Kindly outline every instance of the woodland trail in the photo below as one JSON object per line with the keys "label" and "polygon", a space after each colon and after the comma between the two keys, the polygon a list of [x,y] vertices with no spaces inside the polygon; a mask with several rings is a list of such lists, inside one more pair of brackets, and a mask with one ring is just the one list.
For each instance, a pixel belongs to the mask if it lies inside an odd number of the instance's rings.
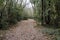
{"label": "woodland trail", "polygon": [[38,30],[35,30],[37,29],[33,27],[36,26],[36,21],[32,19],[27,19],[29,20],[24,20],[20,22],[17,23],[16,27],[13,28],[7,31],[7,32],[4,39],[1,40],[52,40],[47,38],[49,37],[45,36],[43,36],[45,35],[41,33],[43,32],[38,32]]}

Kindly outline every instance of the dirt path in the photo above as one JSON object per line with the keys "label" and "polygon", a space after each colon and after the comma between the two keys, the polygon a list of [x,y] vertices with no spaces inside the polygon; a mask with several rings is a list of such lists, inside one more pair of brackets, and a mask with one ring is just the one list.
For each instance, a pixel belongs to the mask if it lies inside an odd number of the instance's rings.
{"label": "dirt path", "polygon": [[37,30],[33,27],[37,24],[36,23],[34,20],[30,19],[22,21],[17,24],[17,27],[11,29],[7,31],[7,32],[4,39],[2,40],[51,40],[49,39],[48,38],[47,36],[43,36],[45,35],[41,33],[43,32],[38,32],[38,30]]}

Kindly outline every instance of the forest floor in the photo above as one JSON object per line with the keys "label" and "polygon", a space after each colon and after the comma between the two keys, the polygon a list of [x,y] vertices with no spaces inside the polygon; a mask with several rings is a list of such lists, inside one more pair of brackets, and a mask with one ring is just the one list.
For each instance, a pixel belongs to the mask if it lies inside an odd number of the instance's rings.
{"label": "forest floor", "polygon": [[[0,40],[53,40],[49,37],[52,37],[50,35],[42,33],[42,31],[38,31],[40,30],[34,27],[37,25],[35,20],[31,19],[27,19],[29,20],[24,20],[20,22],[18,22],[15,26],[17,27],[10,28],[8,31],[7,29],[5,33],[2,33],[6,35],[3,35],[3,38],[1,34],[0,37],[1,35]],[[44,28],[39,28],[42,29]]]}

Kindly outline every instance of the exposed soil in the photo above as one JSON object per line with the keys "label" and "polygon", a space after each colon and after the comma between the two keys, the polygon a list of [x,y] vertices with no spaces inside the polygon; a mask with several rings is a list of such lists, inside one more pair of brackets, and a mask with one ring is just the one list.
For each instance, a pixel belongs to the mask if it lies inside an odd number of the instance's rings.
{"label": "exposed soil", "polygon": [[6,32],[6,36],[5,34],[3,39],[0,40],[52,40],[50,38],[41,32],[40,32],[35,28],[33,27],[36,26],[36,21],[32,19],[27,19],[29,20],[24,20],[20,22],[19,21],[16,25],[16,27],[10,29]]}

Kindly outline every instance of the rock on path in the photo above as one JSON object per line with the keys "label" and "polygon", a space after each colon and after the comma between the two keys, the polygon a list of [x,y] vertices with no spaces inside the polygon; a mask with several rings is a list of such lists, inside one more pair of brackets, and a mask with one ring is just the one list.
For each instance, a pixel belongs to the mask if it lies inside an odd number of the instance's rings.
{"label": "rock on path", "polygon": [[42,33],[43,32],[39,33],[34,27],[36,25],[36,21],[32,20],[33,19],[30,19],[22,21],[16,24],[18,25],[16,27],[9,30],[7,32],[4,39],[2,40],[48,40],[46,36],[45,38]]}

